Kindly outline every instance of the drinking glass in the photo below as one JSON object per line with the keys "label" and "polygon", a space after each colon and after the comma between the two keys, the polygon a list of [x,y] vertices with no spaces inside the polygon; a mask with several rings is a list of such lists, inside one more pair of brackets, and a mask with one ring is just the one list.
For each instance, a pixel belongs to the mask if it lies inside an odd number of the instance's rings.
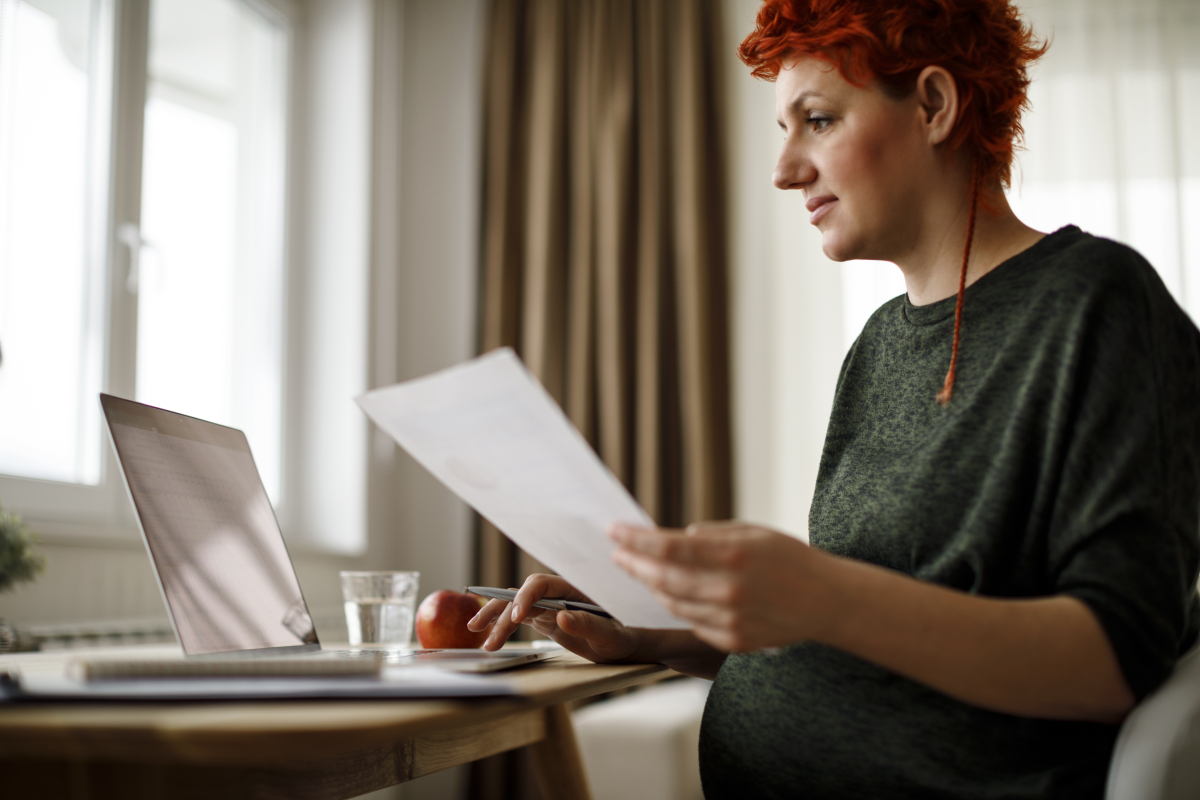
{"label": "drinking glass", "polygon": [[340,571],[349,640],[351,645],[374,644],[389,644],[408,645],[412,638],[415,604],[418,590],[419,572],[387,571]]}

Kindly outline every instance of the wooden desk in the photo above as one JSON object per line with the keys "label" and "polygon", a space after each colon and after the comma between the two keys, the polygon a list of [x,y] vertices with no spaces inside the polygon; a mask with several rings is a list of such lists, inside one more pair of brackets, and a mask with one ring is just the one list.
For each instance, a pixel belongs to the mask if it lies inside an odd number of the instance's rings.
{"label": "wooden desk", "polygon": [[[349,798],[517,747],[530,746],[546,797],[567,800],[590,798],[569,715],[571,701],[645,682],[671,673],[660,665],[603,666],[569,654],[503,674],[517,684],[521,698],[457,700],[302,701],[0,706],[0,783],[5,800],[127,798],[131,800],[177,800],[220,798]],[[0,668],[11,666],[53,663],[45,654],[0,658]]]}

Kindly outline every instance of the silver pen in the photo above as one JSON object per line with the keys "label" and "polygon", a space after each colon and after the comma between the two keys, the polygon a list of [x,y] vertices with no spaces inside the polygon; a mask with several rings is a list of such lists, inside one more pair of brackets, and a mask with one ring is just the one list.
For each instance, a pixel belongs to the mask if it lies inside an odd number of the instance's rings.
{"label": "silver pen", "polygon": [[[595,605],[576,601],[561,599],[544,598],[533,603],[534,607],[550,610],[582,611],[611,619],[613,617],[601,607]],[[518,591],[514,590],[486,587],[470,586],[466,588],[466,592],[490,598],[504,600],[512,603]]]}

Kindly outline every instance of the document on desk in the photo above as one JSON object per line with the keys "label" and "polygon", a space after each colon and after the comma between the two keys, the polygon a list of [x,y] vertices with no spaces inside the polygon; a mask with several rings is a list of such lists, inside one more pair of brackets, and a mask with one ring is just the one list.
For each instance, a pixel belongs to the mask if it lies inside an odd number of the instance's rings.
{"label": "document on desk", "polygon": [[627,626],[682,629],[690,627],[666,611],[646,588],[611,562],[612,543],[604,533],[614,521],[653,527],[653,521],[597,456],[555,402],[510,349],[503,348],[438,373],[365,394],[356,400],[369,417],[437,478],[536,559],[549,566]]}
{"label": "document on desk", "polygon": [[251,678],[157,678],[80,682],[63,675],[34,674],[15,678],[0,673],[0,702],[74,701],[183,700],[233,700],[343,698],[449,698],[514,696],[517,692],[507,680],[494,676],[464,675],[430,667],[404,667],[387,668],[379,678],[305,678],[299,677]]}

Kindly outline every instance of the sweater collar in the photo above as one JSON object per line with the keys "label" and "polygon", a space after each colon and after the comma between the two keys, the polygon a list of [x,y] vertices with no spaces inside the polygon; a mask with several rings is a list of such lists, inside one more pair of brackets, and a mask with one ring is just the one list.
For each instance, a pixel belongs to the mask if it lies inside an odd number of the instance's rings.
{"label": "sweater collar", "polygon": [[[1070,236],[1080,233],[1080,229],[1074,225],[1067,225],[1045,236],[1029,248],[1011,257],[968,286],[964,294],[964,312],[970,299],[986,291],[988,286],[999,283],[1004,276],[1016,271],[1018,266],[1034,259],[1040,258],[1045,250],[1057,247],[1059,242]],[[919,306],[912,304],[905,293],[903,301],[903,310],[906,321],[915,326],[922,326],[935,324],[954,317],[957,298],[956,294],[936,302]]]}

